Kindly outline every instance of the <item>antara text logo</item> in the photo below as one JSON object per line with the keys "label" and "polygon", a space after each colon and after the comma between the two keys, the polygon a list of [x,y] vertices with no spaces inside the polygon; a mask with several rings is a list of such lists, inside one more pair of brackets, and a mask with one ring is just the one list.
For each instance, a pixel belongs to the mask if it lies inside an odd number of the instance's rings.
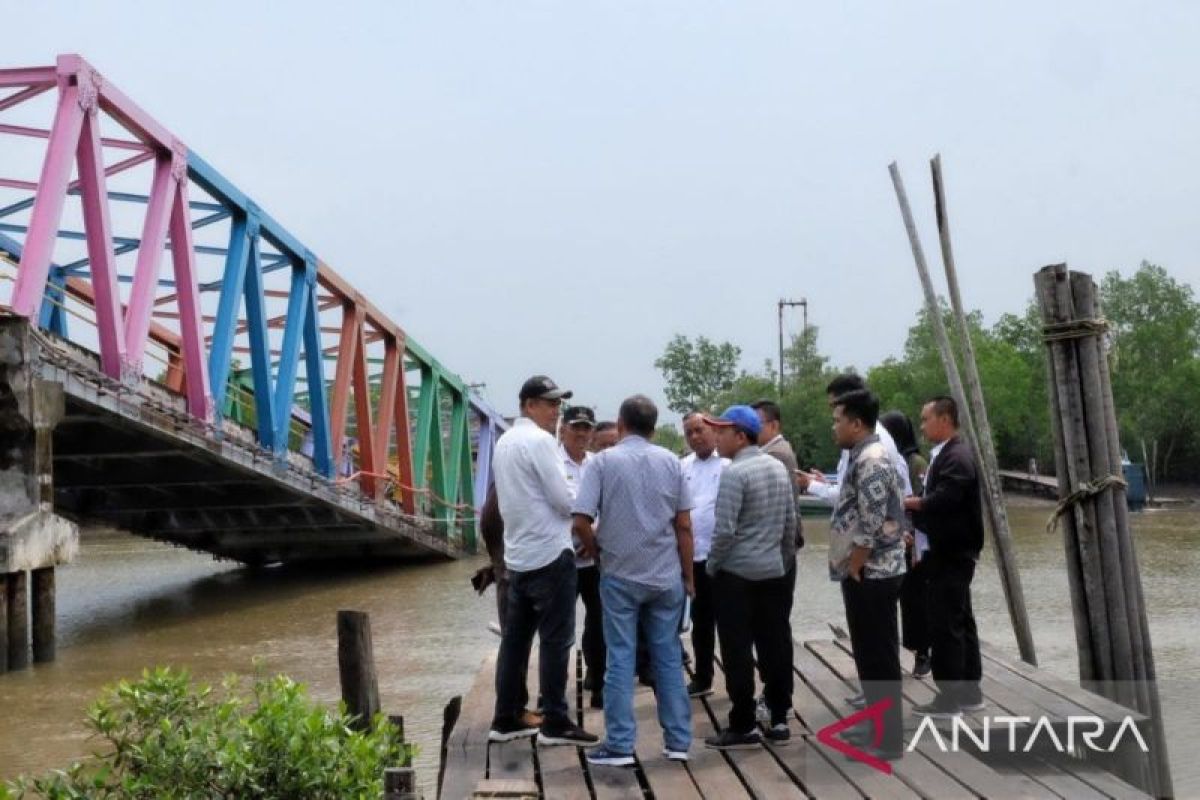
{"label": "antara text logo", "polygon": [[[969,745],[976,752],[1029,753],[1039,742],[1061,753],[1077,755],[1084,749],[1101,753],[1111,753],[1128,740],[1146,754],[1150,749],[1132,717],[1127,716],[1114,725],[1097,716],[1068,716],[1065,720],[1065,731],[1049,717],[1009,716],[984,716],[976,723],[965,717],[954,717],[948,730],[939,729],[932,717],[923,717],[904,750],[910,754],[924,742],[946,753],[957,752]],[[842,732],[868,722],[871,726],[870,740],[876,748],[883,739],[884,714],[893,704],[889,697],[869,706],[818,731],[817,738],[823,744],[890,776],[893,765],[837,736]]]}
{"label": "antara text logo", "polygon": [[[1029,753],[1039,743],[1050,746],[1059,753],[1077,755],[1084,749],[1104,753],[1112,753],[1128,738],[1144,753],[1149,753],[1149,748],[1134,720],[1127,715],[1114,727],[1097,715],[1066,716],[1064,734],[1060,720],[1058,730],[1049,717],[1009,716],[983,716],[975,727],[963,716],[952,718],[949,731],[938,730],[931,717],[923,717],[905,752],[912,752],[925,739],[944,752],[958,752],[961,744],[968,740],[973,749],[983,752]],[[998,741],[993,740],[993,729],[999,732]]]}

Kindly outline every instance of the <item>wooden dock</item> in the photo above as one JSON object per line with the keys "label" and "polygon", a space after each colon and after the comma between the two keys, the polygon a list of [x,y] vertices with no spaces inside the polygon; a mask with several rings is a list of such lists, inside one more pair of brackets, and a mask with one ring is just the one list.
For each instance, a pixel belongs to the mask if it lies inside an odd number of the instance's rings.
{"label": "wooden dock", "polygon": [[[704,747],[703,739],[725,726],[730,705],[719,668],[712,696],[692,700],[694,740],[687,764],[669,761],[661,753],[662,744],[652,690],[639,686],[635,694],[635,714],[638,722],[637,767],[627,769],[588,766],[580,748],[537,746],[532,738],[492,745],[487,738],[493,703],[494,655],[484,662],[462,704],[462,713],[448,741],[441,797],[450,800],[491,797],[568,799],[649,798],[690,800],[751,798],[1041,798],[1143,798],[1147,795],[1093,763],[1042,749],[1016,755],[942,751],[928,736],[894,765],[891,776],[853,760],[817,741],[817,731],[853,713],[843,700],[858,689],[848,639],[797,642],[795,653],[796,680],[791,741],[785,745],[721,753]],[[967,719],[967,726],[979,731],[986,715],[1049,717],[1057,730],[1064,730],[1069,717],[1092,716],[1113,722],[1130,715],[1141,727],[1147,721],[1136,713],[1030,666],[1014,662],[985,645],[983,690],[989,708]],[[603,713],[583,706],[581,659],[576,654],[570,663],[575,679],[569,699],[587,730],[603,735]],[[903,691],[906,705],[928,702],[935,691],[930,681],[904,677]],[[919,719],[906,712],[906,740],[910,741]],[[993,737],[1009,732],[993,728]]]}

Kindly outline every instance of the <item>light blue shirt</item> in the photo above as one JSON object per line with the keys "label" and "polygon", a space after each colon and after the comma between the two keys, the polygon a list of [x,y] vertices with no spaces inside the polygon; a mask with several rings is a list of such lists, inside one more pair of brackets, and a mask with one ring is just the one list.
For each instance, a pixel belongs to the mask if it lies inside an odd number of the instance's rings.
{"label": "light blue shirt", "polygon": [[677,456],[639,436],[627,435],[615,446],[593,456],[584,472],[572,512],[601,519],[596,534],[602,573],[654,588],[672,588],[683,580],[674,523],[677,512],[692,509],[692,499]]}

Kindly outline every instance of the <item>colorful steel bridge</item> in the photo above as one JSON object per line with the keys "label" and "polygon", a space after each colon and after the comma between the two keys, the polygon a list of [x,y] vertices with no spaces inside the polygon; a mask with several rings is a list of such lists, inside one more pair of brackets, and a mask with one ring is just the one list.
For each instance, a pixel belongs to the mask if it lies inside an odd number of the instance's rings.
{"label": "colorful steel bridge", "polygon": [[387,315],[239,188],[77,55],[63,55],[51,66],[0,70],[0,330],[0,574],[46,569],[71,555],[76,524],[104,524],[252,564],[311,559],[453,556],[475,548],[475,505],[488,485],[492,448],[506,421]]}

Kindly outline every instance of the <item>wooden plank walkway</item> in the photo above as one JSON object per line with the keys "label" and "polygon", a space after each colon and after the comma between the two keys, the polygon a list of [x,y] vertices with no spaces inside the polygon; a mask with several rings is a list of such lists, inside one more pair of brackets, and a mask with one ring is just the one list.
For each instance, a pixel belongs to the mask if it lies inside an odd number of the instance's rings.
{"label": "wooden plank walkway", "polygon": [[[638,685],[633,704],[638,726],[634,769],[588,766],[581,749],[569,747],[539,747],[530,739],[500,744],[486,741],[493,703],[494,656],[485,660],[462,706],[461,716],[449,739],[442,798],[527,797],[575,800],[615,798],[658,798],[662,800],[829,798],[836,800],[934,798],[1141,798],[1147,796],[1094,764],[1046,752],[1009,754],[944,752],[926,738],[894,765],[890,775],[848,758],[818,741],[817,732],[853,712],[843,700],[858,689],[848,640],[840,639],[796,643],[793,737],[785,746],[767,745],[755,750],[720,752],[703,747],[703,739],[724,727],[730,706],[719,667],[713,696],[692,700],[694,742],[686,765],[664,758],[653,691]],[[1069,716],[1094,715],[1110,720],[1129,715],[1142,722],[1140,715],[1025,664],[1013,662],[991,647],[985,649],[984,695],[989,708],[965,720],[977,730],[986,715],[1051,716],[1057,726]],[[603,736],[603,713],[583,705],[581,657],[572,653],[569,701],[588,730]],[[934,694],[932,683],[905,676],[902,689],[906,705],[927,702]],[[904,721],[909,742],[918,722],[908,713]],[[536,680],[535,660],[529,674]]]}

